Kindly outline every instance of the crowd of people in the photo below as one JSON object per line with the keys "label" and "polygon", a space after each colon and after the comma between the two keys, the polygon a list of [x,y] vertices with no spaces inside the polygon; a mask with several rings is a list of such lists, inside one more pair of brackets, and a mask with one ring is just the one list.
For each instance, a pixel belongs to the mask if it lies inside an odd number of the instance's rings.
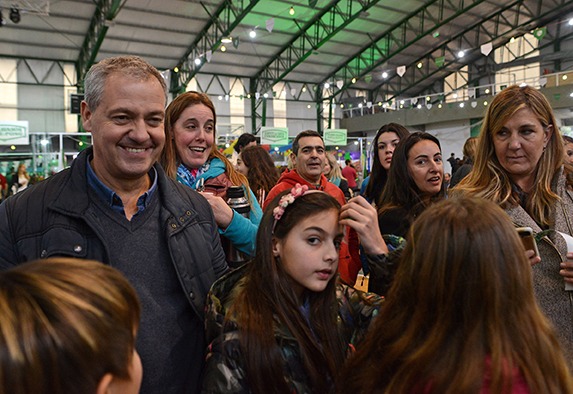
{"label": "crowd of people", "polygon": [[[350,159],[342,166],[326,148],[320,132],[305,129],[295,137],[289,159],[293,166],[279,173],[270,156],[251,133],[240,137],[230,159],[217,149],[216,109],[207,94],[190,91],[179,95],[167,106],[166,85],[159,71],[138,57],[127,56],[104,59],[90,68],[85,79],[85,100],[81,105],[82,126],[92,134],[93,146],[83,151],[67,169],[6,199],[0,206],[0,393],[347,393],[573,393],[573,252],[567,248],[567,236],[573,236],[573,149],[562,135],[547,99],[532,87],[509,86],[495,96],[488,106],[480,135],[466,140],[463,163],[451,156],[452,179],[447,178],[439,139],[427,132],[411,132],[396,122],[381,126],[374,139],[372,171],[360,186],[356,169]],[[515,227],[530,227],[537,251],[524,247]],[[369,276],[368,292],[357,290],[354,286],[359,271]],[[246,262],[237,266],[225,244],[242,253]],[[240,209],[228,203],[239,196],[244,203]]]}

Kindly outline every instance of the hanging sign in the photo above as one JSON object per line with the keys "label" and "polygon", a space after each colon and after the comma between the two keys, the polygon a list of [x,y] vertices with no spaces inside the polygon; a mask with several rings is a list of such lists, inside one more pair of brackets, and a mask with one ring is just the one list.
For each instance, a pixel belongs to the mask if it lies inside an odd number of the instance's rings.
{"label": "hanging sign", "polygon": [[281,146],[288,145],[289,141],[288,140],[288,128],[274,127],[261,127],[261,133],[260,131],[261,141],[261,145],[267,144]]}
{"label": "hanging sign", "polygon": [[325,129],[323,136],[325,146],[347,145],[347,129]]}
{"label": "hanging sign", "polygon": [[0,145],[27,145],[30,143],[29,134],[29,121],[0,121]]}
{"label": "hanging sign", "polygon": [[488,56],[491,52],[493,48],[493,45],[490,41],[489,43],[483,44],[481,45],[480,49],[482,54],[486,56]]}

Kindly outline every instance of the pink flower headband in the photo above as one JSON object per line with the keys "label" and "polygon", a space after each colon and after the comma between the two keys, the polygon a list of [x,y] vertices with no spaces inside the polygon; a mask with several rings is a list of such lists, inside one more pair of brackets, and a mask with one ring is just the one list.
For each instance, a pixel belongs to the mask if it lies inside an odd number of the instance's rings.
{"label": "pink flower headband", "polygon": [[273,230],[276,225],[277,221],[280,220],[284,213],[286,208],[291,204],[298,198],[304,195],[308,190],[308,185],[301,185],[298,183],[291,189],[290,193],[286,194],[281,197],[279,201],[278,206],[273,209],[273,216],[275,220],[273,227]]}

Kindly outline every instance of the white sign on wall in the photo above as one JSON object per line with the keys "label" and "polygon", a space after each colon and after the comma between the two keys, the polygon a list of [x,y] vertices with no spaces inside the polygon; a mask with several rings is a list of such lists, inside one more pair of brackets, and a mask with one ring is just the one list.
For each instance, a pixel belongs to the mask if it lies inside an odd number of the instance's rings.
{"label": "white sign on wall", "polygon": [[0,145],[27,145],[30,143],[29,134],[29,121],[0,121]]}

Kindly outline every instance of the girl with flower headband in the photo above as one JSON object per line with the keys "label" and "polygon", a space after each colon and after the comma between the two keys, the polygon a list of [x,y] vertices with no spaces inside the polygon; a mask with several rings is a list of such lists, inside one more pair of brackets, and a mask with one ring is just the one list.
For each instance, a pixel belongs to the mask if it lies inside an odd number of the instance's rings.
{"label": "girl with flower headband", "polygon": [[307,186],[296,185],[293,189],[282,193],[274,199],[266,210],[259,227],[256,255],[253,261],[223,277],[213,285],[208,300],[206,324],[209,346],[202,393],[328,393],[334,391],[335,374],[340,370],[349,348],[348,344],[356,341],[357,333],[362,333],[377,309],[381,298],[370,298],[347,287],[337,284],[338,251],[343,238],[343,229],[339,222],[340,205],[333,197],[321,191],[309,191]]}

